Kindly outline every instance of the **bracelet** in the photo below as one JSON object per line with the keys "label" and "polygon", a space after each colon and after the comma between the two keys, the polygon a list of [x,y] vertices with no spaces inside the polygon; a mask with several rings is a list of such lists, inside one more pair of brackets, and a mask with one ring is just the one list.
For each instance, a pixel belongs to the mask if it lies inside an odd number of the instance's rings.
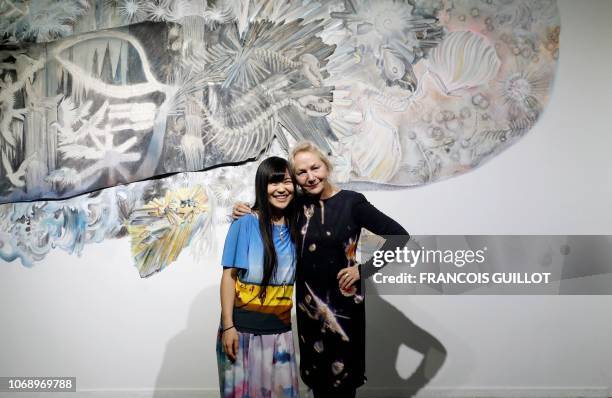
{"label": "bracelet", "polygon": [[232,326],[222,330],[222,334],[223,333],[235,327],[233,324]]}

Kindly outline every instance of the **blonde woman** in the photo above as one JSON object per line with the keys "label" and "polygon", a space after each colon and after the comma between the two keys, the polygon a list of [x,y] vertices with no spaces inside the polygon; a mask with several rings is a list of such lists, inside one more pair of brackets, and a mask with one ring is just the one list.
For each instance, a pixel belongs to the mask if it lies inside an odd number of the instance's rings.
{"label": "blonde woman", "polygon": [[[332,163],[313,143],[305,142],[297,145],[291,152],[291,168],[304,194],[296,198],[298,214],[297,225],[300,231],[297,244],[298,260],[296,279],[296,295],[298,330],[300,349],[300,373],[303,380],[312,390],[315,397],[354,397],[357,388],[365,383],[365,307],[361,279],[372,275],[376,269],[369,263],[360,265],[356,263],[355,254],[362,227],[378,235],[395,236],[388,240],[383,249],[393,249],[406,243],[410,237],[403,227],[370,204],[362,194],[348,190],[342,190],[331,182]],[[240,216],[250,212],[248,206],[237,204],[234,210],[234,216]]]}

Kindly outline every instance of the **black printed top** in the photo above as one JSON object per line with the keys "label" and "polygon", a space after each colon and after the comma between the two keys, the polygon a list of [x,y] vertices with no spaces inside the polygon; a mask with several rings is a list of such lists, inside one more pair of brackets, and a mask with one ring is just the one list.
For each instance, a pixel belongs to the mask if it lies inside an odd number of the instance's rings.
{"label": "black printed top", "polygon": [[[342,190],[326,200],[304,196],[298,198],[298,216],[302,241],[298,243],[298,263],[296,279],[296,296],[298,329],[300,349],[300,372],[305,383],[312,388],[338,389],[357,388],[365,382],[365,315],[364,294],[360,280],[349,291],[341,291],[337,277],[338,271],[348,266],[358,266],[355,257],[357,245],[362,227],[378,235],[395,235],[396,239],[388,239],[382,249],[401,247],[408,241],[409,235],[402,226],[375,208],[362,194],[347,190]],[[370,262],[360,266],[362,278],[371,276],[377,270]]]}

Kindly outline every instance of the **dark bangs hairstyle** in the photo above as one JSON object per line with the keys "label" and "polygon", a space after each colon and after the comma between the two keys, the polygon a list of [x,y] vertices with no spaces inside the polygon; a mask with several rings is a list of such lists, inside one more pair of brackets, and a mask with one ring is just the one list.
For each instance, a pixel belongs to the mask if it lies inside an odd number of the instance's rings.
{"label": "dark bangs hairstyle", "polygon": [[294,190],[293,194],[294,198],[288,206],[283,210],[285,223],[288,228],[291,240],[297,243],[297,216],[295,202],[295,196],[297,193],[297,183],[287,160],[279,157],[269,157],[260,164],[257,170],[255,178],[255,203],[252,209],[257,212],[264,249],[264,257],[263,261],[264,267],[263,279],[261,284],[260,299],[262,303],[265,298],[266,287],[268,286],[276,270],[277,264],[277,256],[274,245],[273,238],[272,206],[268,199],[268,184],[283,182],[285,175],[285,171],[289,172],[292,182]]}

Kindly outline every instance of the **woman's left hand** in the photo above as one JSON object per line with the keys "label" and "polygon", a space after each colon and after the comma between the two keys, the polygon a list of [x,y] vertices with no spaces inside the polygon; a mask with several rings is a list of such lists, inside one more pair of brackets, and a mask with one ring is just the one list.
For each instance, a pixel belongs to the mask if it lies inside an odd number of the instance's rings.
{"label": "woman's left hand", "polygon": [[345,290],[352,286],[356,282],[360,279],[359,266],[351,266],[341,269],[337,275],[337,279],[339,280],[339,284],[340,288]]}

